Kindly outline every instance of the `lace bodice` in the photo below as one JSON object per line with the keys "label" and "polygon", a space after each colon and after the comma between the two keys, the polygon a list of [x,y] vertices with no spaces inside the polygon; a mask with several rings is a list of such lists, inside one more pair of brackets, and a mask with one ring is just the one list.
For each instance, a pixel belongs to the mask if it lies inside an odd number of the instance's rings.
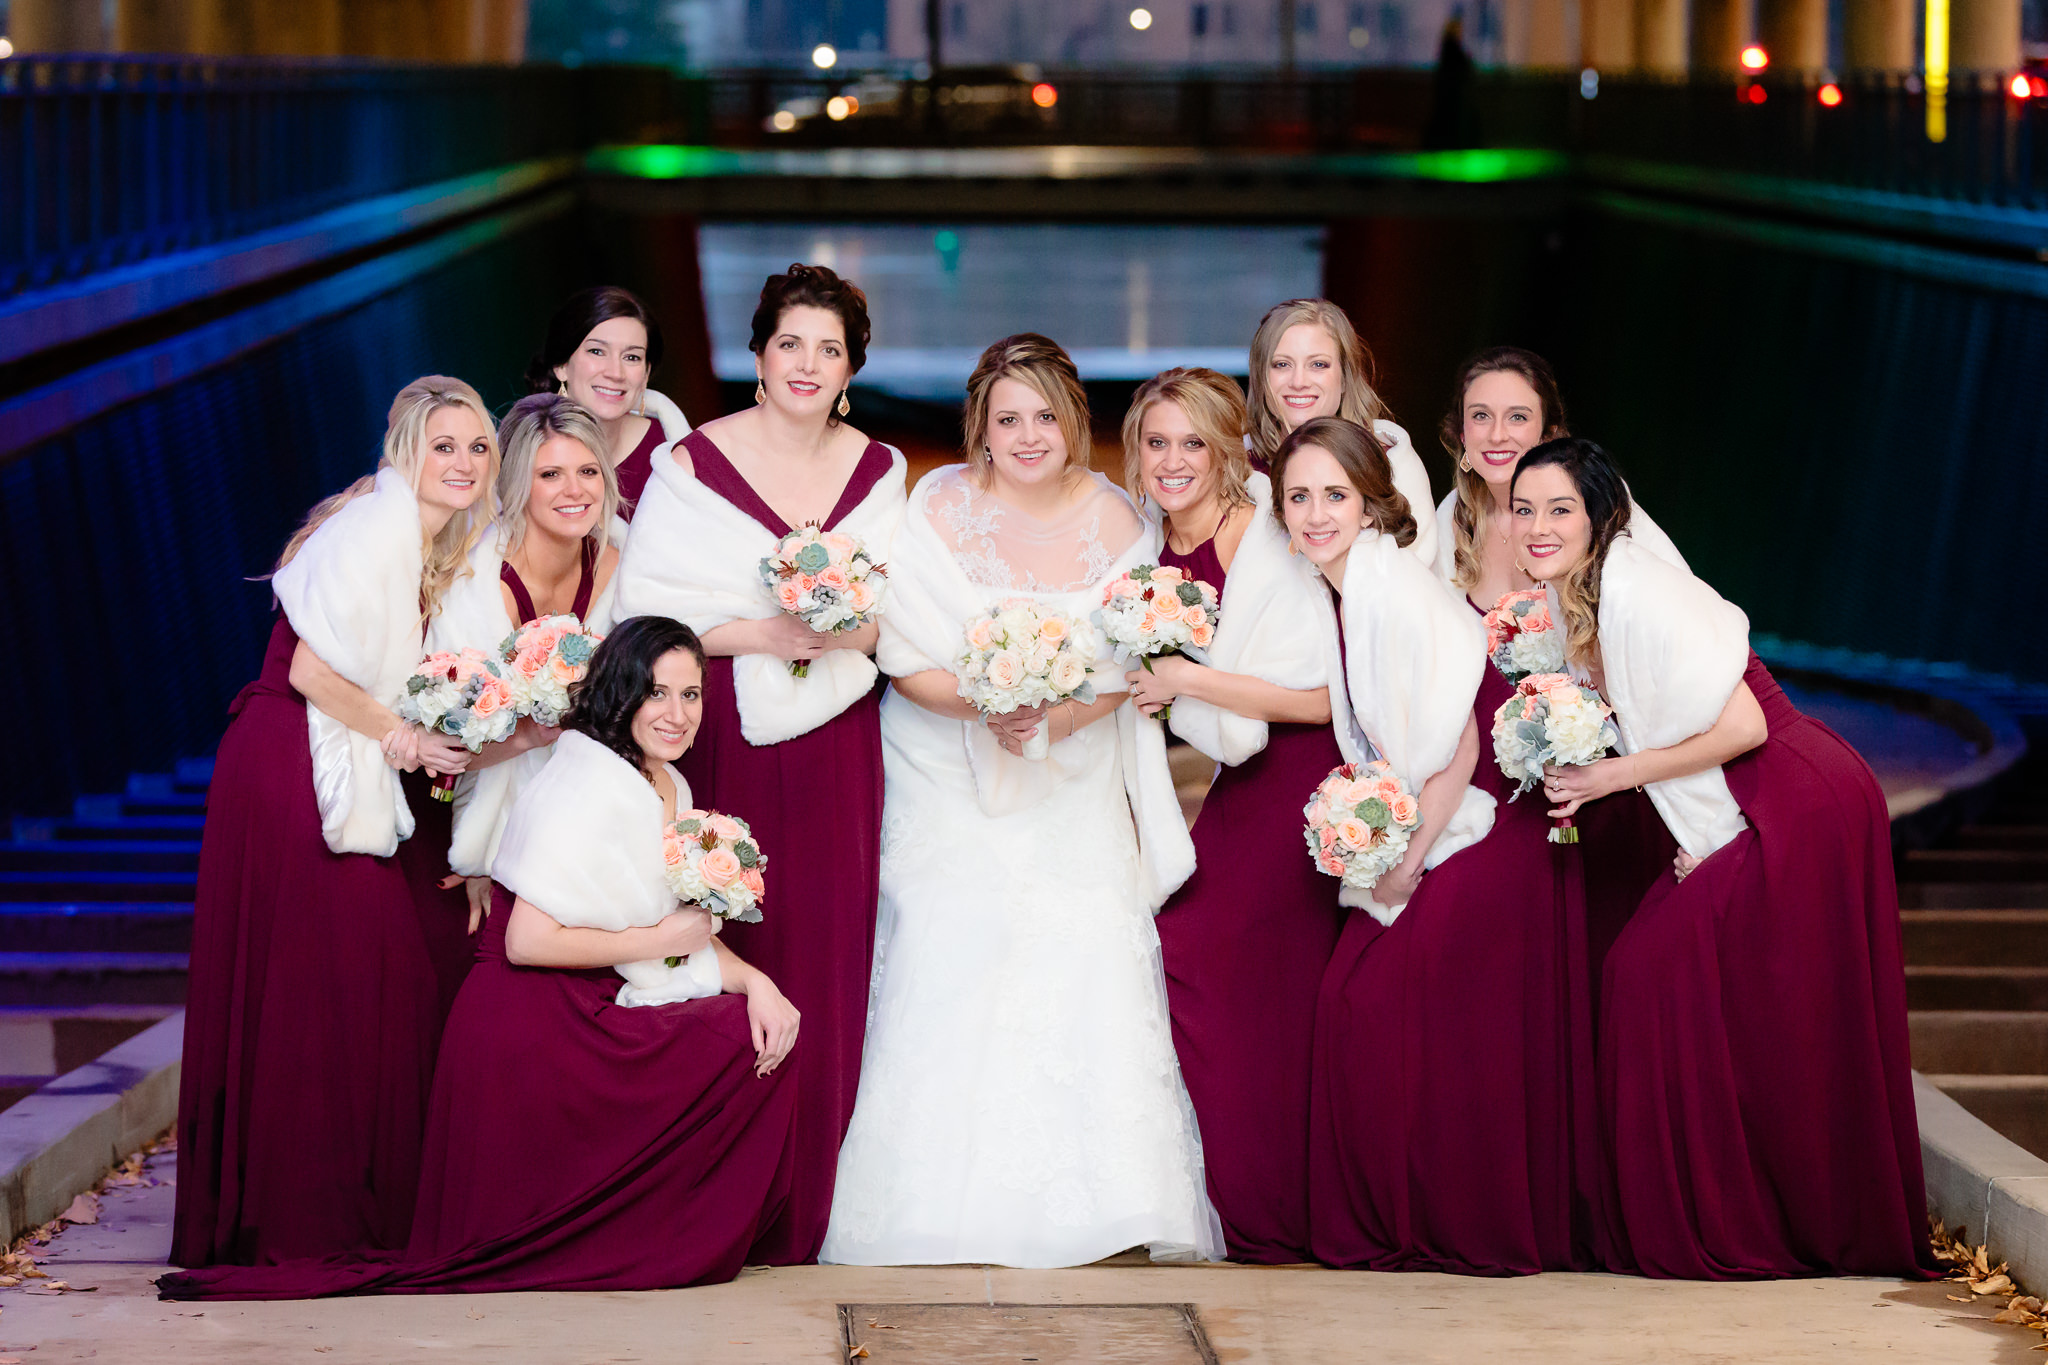
{"label": "lace bodice", "polygon": [[1101,474],[1089,472],[1087,490],[1052,520],[1041,520],[1004,502],[992,490],[982,489],[965,465],[947,470],[928,484],[920,509],[971,583],[1001,591],[1041,593],[1073,592],[1097,583],[1144,531],[1144,522],[1127,497]]}

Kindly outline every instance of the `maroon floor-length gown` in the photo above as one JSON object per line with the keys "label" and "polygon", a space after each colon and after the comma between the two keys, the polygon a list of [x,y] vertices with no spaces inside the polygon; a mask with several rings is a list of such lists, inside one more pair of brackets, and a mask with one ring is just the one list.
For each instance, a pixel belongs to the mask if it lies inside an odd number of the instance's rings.
{"label": "maroon floor-length gown", "polygon": [[619,1007],[617,972],[513,966],[504,955],[504,935],[514,896],[501,885],[477,941],[476,961],[450,1018],[435,1079],[416,1219],[405,1251],[173,1274],[158,1281],[164,1297],[180,1299],[290,1299],[342,1294],[656,1289],[728,1281],[738,1274],[761,1228],[786,1198],[793,1155],[795,1079],[790,1065],[757,1079],[745,997],[731,994],[657,1007]]}
{"label": "maroon floor-length gown", "polygon": [[[1336,881],[1317,870],[1302,842],[1303,808],[1321,781],[1343,761],[1330,725],[1273,723],[1264,749],[1238,766],[1221,765],[1193,828],[1197,869],[1157,915],[1175,1047],[1199,1124],[1208,1189],[1233,1258],[1265,1264],[1309,1260],[1307,1128],[1316,992],[1345,920]],[[1213,538],[1186,555],[1165,549],[1160,560],[1226,593],[1226,577]]]}
{"label": "maroon floor-length gown", "polygon": [[1602,1115],[1614,1161],[1621,1268],[1659,1277],[1725,1279],[1851,1274],[1917,1277],[1930,1265],[1920,1147],[1911,1085],[1900,925],[1884,797],[1862,757],[1825,725],[1797,711],[1753,653],[1744,678],[1763,709],[1770,733],[1764,744],[1724,766],[1729,789],[1751,825],[1680,882],[1666,870],[1607,957],[1600,1049]]}
{"label": "maroon floor-length gown", "polygon": [[[402,858],[333,853],[324,841],[314,789],[305,700],[288,681],[297,635],[279,612],[259,677],[237,696],[209,794],[197,882],[178,1124],[180,1164],[171,1259],[176,1264],[252,1263],[404,1245],[411,1225],[432,1068],[442,1029],[450,925],[414,883]],[[466,916],[452,921],[455,939],[463,934]]]}
{"label": "maroon floor-length gown", "polygon": [[[765,1232],[754,1259],[775,1265],[815,1261],[829,1218],[839,1148],[853,1111],[858,1086],[878,899],[883,783],[878,690],[818,728],[781,743],[755,747],[744,739],[734,694],[732,658],[713,657],[707,670],[704,713],[697,739],[679,764],[699,807],[726,811],[748,821],[770,861],[769,896],[761,923],[724,925],[721,935],[746,961],[768,974],[802,1014],[795,1173],[785,1216]],[[779,537],[792,531],[700,430],[683,438],[698,481]],[[829,530],[862,501],[893,466],[888,448],[871,440],[824,527]],[[819,801],[829,801],[829,819],[821,814]]]}
{"label": "maroon floor-length gown", "polygon": [[669,440],[659,419],[650,415],[648,428],[639,443],[615,468],[621,501],[620,517],[630,523],[639,499],[652,473],[652,458],[654,451]]}
{"label": "maroon floor-length gown", "polygon": [[1514,688],[1489,664],[1473,705],[1482,738],[1473,784],[1497,797],[1495,823],[1486,837],[1425,874],[1414,897],[1389,927],[1354,909],[1324,978],[1318,1003],[1310,1139],[1310,1202],[1313,1248],[1319,1261],[1346,1267],[1503,1275],[1592,1266],[1601,1218],[1593,1204],[1602,1189],[1579,849],[1547,842],[1551,824],[1539,790],[1510,803],[1512,787],[1491,755],[1492,717]]}

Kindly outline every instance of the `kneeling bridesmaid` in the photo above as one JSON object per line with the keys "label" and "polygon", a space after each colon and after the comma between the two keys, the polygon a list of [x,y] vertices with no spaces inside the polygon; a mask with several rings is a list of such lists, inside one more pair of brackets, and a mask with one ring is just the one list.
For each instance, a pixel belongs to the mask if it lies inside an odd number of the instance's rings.
{"label": "kneeling bridesmaid", "polygon": [[[576,693],[550,761],[517,798],[496,864],[496,906],[479,934],[478,960],[457,998],[438,1062],[412,1238],[403,1253],[176,1273],[158,1282],[165,1298],[287,1299],[332,1294],[660,1288],[730,1280],[787,1197],[792,1162],[794,1079],[784,1062],[797,1036],[798,1014],[766,976],[712,943],[709,917],[678,904],[665,875],[662,831],[691,800],[673,764],[693,739],[702,714],[703,650],[690,629],[665,618],[635,618],[609,635]],[[637,963],[630,987],[614,968]],[[661,959],[688,959],[665,971]]]}
{"label": "kneeling bridesmaid", "polygon": [[1837,734],[1792,707],[1748,645],[1747,617],[1705,583],[1634,540],[1626,484],[1597,444],[1569,438],[1535,447],[1518,462],[1510,501],[1525,566],[1558,593],[1570,663],[1614,705],[1625,754],[1549,773],[1544,787],[1560,817],[1621,788],[1644,786],[1680,848],[1675,867],[1652,888],[1607,957],[1599,1040],[1601,1110],[1614,1172],[1612,1267],[1660,1277],[1726,1279],[1842,1274],[1917,1276],[1929,1262],[1922,1166],[1910,1076],[1900,927],[1885,802],[1869,767]]}

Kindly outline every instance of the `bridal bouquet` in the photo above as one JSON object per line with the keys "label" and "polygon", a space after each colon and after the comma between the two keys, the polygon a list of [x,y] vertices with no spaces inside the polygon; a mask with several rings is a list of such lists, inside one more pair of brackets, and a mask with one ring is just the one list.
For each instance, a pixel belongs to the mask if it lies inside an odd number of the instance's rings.
{"label": "bridal bouquet", "polygon": [[[1204,650],[1213,642],[1220,601],[1218,590],[1204,581],[1189,579],[1182,570],[1172,566],[1140,565],[1106,585],[1102,607],[1093,613],[1092,622],[1102,630],[1120,662],[1135,658],[1150,672],[1152,657]],[[1155,713],[1162,723],[1170,717],[1171,704]]]}
{"label": "bridal bouquet", "polygon": [[[720,921],[758,922],[763,918],[759,906],[765,894],[764,872],[767,862],[745,821],[718,812],[694,809],[683,812],[663,832],[663,853],[666,883],[681,902],[698,906]],[[674,968],[682,958],[667,958],[666,966]]]}
{"label": "bridal bouquet", "polygon": [[[1542,673],[1520,679],[1515,692],[1497,711],[1493,726],[1494,753],[1503,773],[1520,784],[1510,800],[1517,798],[1543,779],[1547,765],[1589,765],[1620,739],[1611,708],[1594,690],[1561,673]],[[1569,817],[1556,821],[1548,837],[1552,843],[1578,843],[1578,830]]]}
{"label": "bridal bouquet", "polygon": [[[817,522],[808,522],[781,538],[772,553],[760,561],[759,573],[783,612],[796,617],[817,632],[834,633],[860,628],[875,618],[886,581],[886,566],[876,563],[858,537],[823,531]],[[810,663],[800,660],[789,664],[792,676],[807,677]]]}
{"label": "bridal bouquet", "polygon": [[1540,589],[1507,592],[1484,618],[1491,662],[1512,683],[1534,674],[1562,673],[1565,668],[1564,639],[1551,614],[1546,593]]}
{"label": "bridal bouquet", "polygon": [[498,658],[511,684],[515,713],[549,727],[557,727],[569,704],[568,687],[586,677],[590,661],[603,637],[588,630],[573,613],[540,617],[519,627],[498,646]]}
{"label": "bridal bouquet", "polygon": [[[459,651],[430,654],[416,667],[394,709],[400,717],[456,739],[472,752],[480,752],[484,744],[506,739],[517,723],[513,690],[496,660],[471,647]],[[442,774],[434,780],[432,794],[438,801],[453,802],[457,774]]]}
{"label": "bridal bouquet", "polygon": [[1419,803],[1384,759],[1361,764],[1346,764],[1330,771],[1305,808],[1307,850],[1321,871],[1340,878],[1345,885],[1367,891],[1405,856],[1412,836],[1421,824]]}
{"label": "bridal bouquet", "polygon": [[[1087,704],[1096,697],[1089,678],[1098,647],[1093,631],[1063,614],[1022,598],[1006,600],[974,617],[965,626],[966,647],[955,661],[959,695],[986,714],[1004,714],[1024,707],[1073,699]],[[1042,760],[1050,750],[1048,728],[1042,724],[1024,746],[1023,757]]]}

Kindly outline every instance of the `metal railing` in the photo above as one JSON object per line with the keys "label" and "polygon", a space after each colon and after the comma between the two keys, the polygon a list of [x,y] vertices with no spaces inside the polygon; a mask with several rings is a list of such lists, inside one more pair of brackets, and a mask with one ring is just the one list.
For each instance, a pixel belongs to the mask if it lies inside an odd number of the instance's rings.
{"label": "metal railing", "polygon": [[[857,82],[783,70],[686,75],[653,68],[466,68],[246,60],[62,57],[0,61],[0,298],[307,217],[352,202],[518,161],[629,141],[731,146],[1096,144],[1314,151],[1417,146],[1434,98],[1428,70],[1374,68],[1298,75],[1043,73],[1051,99],[1033,99],[1034,81],[944,71],[933,82]],[[1631,158],[2028,209],[2048,209],[2048,98],[2014,99],[1998,77],[1959,77],[1947,95],[1947,140],[1927,140],[1924,93],[1905,79],[1843,80],[1839,105],[1822,106],[1814,79],[1605,79],[1588,99],[1576,73],[1480,72],[1466,96],[1481,143]],[[862,107],[841,121],[826,114],[831,97],[852,93]]]}

